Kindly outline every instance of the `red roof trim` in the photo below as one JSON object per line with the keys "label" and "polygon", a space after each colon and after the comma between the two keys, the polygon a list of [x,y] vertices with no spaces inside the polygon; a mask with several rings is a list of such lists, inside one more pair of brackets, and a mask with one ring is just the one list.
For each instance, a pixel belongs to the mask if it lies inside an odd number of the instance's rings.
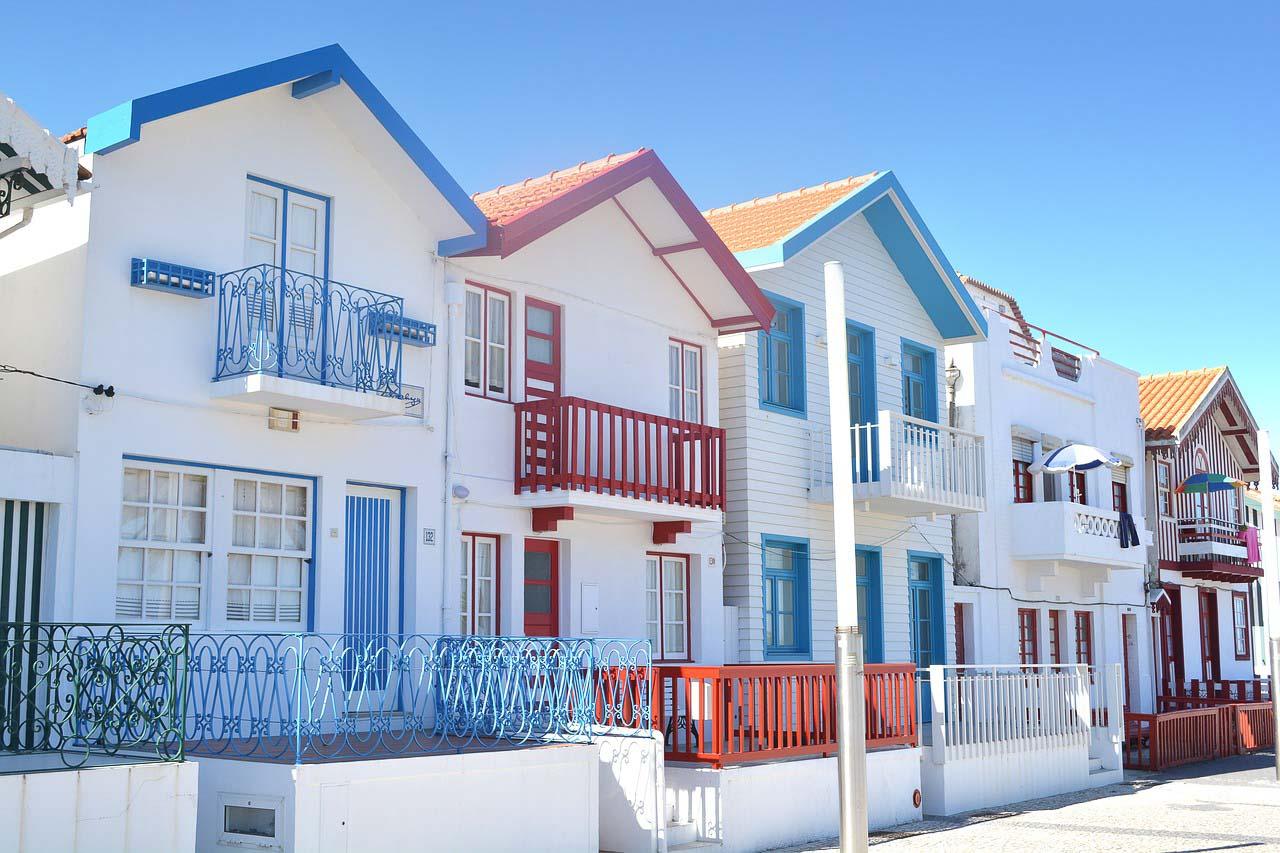
{"label": "red roof trim", "polygon": [[[487,246],[462,255],[496,255],[504,258],[644,179],[652,179],[697,241],[729,281],[761,328],[767,328],[773,319],[774,307],[689,198],[683,189],[652,150],[646,150],[562,194],[526,211],[503,225],[491,224]],[[708,315],[714,326],[719,322]]]}

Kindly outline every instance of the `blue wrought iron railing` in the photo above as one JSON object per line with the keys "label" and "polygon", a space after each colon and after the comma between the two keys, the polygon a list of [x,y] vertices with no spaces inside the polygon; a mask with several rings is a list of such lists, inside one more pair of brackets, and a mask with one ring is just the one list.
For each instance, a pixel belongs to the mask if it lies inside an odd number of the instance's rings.
{"label": "blue wrought iron railing", "polygon": [[650,728],[651,654],[648,641],[587,639],[405,635],[325,635],[309,633],[202,635],[193,637],[190,661],[191,694],[186,723],[187,748],[190,754],[303,762],[413,754],[491,745],[587,740],[602,733],[646,734]]}
{"label": "blue wrought iron railing", "polygon": [[129,753],[180,762],[185,754],[182,729],[186,696],[187,627],[178,626],[65,623],[0,623],[0,753],[57,753],[66,766],[82,766],[92,757],[114,757]]}
{"label": "blue wrought iron railing", "polygon": [[385,333],[386,328],[405,328],[402,298],[308,274],[264,264],[218,275],[218,325],[214,381],[249,374],[270,374],[401,399],[403,335]]}

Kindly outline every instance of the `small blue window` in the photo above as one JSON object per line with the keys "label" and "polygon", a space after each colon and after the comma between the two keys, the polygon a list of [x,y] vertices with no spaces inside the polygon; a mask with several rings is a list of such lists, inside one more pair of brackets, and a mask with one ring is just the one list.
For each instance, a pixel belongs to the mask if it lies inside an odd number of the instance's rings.
{"label": "small blue window", "polygon": [[760,399],[762,408],[787,414],[803,416],[806,410],[805,391],[804,334],[804,310],[802,304],[777,296],[770,296],[777,313],[768,331],[760,332]]}
{"label": "small blue window", "polygon": [[807,540],[778,536],[766,536],[762,538],[763,550],[763,565],[765,652],[766,657],[808,658],[810,654],[809,609],[809,545]]}
{"label": "small blue window", "polygon": [[881,554],[878,549],[858,546],[856,553],[856,572],[858,623],[863,639],[864,663],[883,663],[883,644]]}
{"label": "small blue window", "polygon": [[936,351],[932,349],[903,339],[902,346],[902,377],[903,413],[908,416],[934,422],[938,419],[937,404]]}

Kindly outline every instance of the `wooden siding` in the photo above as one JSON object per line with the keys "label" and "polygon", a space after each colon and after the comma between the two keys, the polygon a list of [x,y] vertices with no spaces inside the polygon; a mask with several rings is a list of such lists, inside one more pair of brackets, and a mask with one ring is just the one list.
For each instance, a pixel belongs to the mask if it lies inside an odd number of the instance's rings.
{"label": "wooden siding", "polygon": [[[945,353],[939,333],[863,217],[857,216],[839,226],[781,267],[752,273],[759,287],[804,304],[807,407],[805,418],[761,410],[758,385],[758,334],[746,334],[744,346],[722,345],[720,363],[721,424],[727,431],[727,485],[724,590],[725,604],[739,607],[739,661],[755,662],[763,659],[761,535],[774,534],[807,538],[810,544],[811,649],[813,661],[832,661],[835,602],[833,525],[830,505],[811,504],[808,497],[810,431],[828,432],[827,350],[817,342],[825,333],[823,262],[836,259],[844,263],[848,318],[875,329],[876,408],[901,411],[901,338],[936,348],[937,410],[945,421]],[[952,547],[950,518],[915,519],[919,529],[911,529],[911,520],[859,512],[856,517],[857,544],[881,547],[884,661],[910,660],[907,572],[907,551],[942,553],[945,600],[950,600]],[[943,648],[949,656],[954,648],[954,626],[948,621]]]}

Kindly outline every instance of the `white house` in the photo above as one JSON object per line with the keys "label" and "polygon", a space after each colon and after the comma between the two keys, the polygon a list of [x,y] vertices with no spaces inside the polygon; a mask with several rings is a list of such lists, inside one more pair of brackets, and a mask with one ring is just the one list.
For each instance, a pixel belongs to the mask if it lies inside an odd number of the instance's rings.
{"label": "white house", "polygon": [[[873,827],[900,823],[920,815],[915,668],[949,660],[953,634],[943,607],[951,586],[951,514],[983,510],[984,438],[949,425],[944,345],[985,337],[985,323],[892,172],[879,172],[709,210],[706,217],[772,302],[777,313],[768,331],[724,336],[720,342],[720,417],[728,432],[725,597],[730,666],[717,676],[749,721],[755,697],[775,695],[800,737],[752,738],[739,732],[712,746],[691,736],[682,741],[684,760],[712,768],[667,769],[668,785],[685,785],[691,802],[704,802],[708,791],[719,791],[721,842],[732,849],[748,849],[835,834],[835,775],[833,739],[804,696],[831,688],[835,607],[831,471],[824,331],[823,264],[841,261],[846,283],[852,429],[854,477],[860,618],[868,662],[868,746],[890,748],[872,754],[869,765],[869,807]],[[787,791],[787,820],[761,821],[782,789]],[[796,755],[810,756],[810,761],[747,765]],[[710,677],[689,673],[679,685]]]}
{"label": "white house", "polygon": [[[1015,297],[967,276],[964,282],[986,316],[991,332],[987,341],[948,347],[946,356],[956,378],[958,422],[988,437],[991,463],[986,473],[987,511],[957,521],[955,580],[948,603],[956,627],[956,663],[978,665],[960,675],[1035,679],[1045,672],[1062,681],[1063,698],[1094,710],[1073,721],[1070,733],[1055,740],[1031,738],[1005,756],[987,756],[948,776],[947,811],[990,805],[1115,781],[1120,775],[1119,718],[1125,710],[1150,712],[1154,695],[1153,660],[1148,652],[1151,627],[1144,581],[1149,537],[1143,514],[1144,476],[1137,373],[1102,357],[1100,352],[1029,323]],[[1059,447],[1072,443],[1098,448],[1118,464],[1064,473],[1032,473],[1033,465]],[[947,724],[962,726],[964,709],[959,706],[948,708]],[[1078,665],[1088,678],[1072,684]],[[1127,515],[1133,537],[1124,537]],[[964,691],[948,687],[949,699]]]}

